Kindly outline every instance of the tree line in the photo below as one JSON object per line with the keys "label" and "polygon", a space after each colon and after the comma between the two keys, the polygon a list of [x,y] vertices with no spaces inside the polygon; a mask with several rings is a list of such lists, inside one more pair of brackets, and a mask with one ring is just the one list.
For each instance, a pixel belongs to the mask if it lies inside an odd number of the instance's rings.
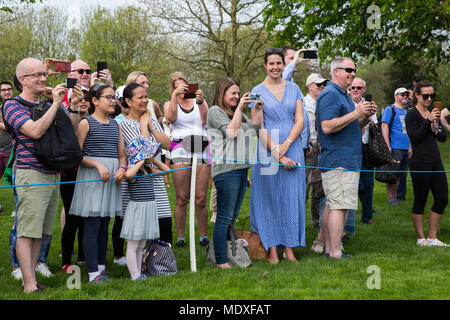
{"label": "tree line", "polygon": [[[87,62],[95,72],[96,61],[107,61],[116,86],[123,85],[129,72],[140,70],[147,73],[150,84],[150,97],[162,105],[169,97],[169,74],[175,71],[183,71],[191,82],[198,82],[205,92],[207,100],[211,104],[216,80],[223,76],[233,77],[241,83],[241,91],[246,92],[264,79],[263,56],[266,48],[292,44],[304,48],[319,48],[319,61],[300,65],[294,78],[306,96],[305,78],[312,72],[317,72],[329,78],[328,64],[332,58],[343,53],[352,53],[357,65],[358,75],[367,81],[369,90],[380,107],[392,103],[393,91],[398,87],[426,78],[435,82],[439,99],[448,104],[450,100],[450,91],[448,85],[448,59],[437,59],[431,54],[413,54],[401,56],[392,48],[384,54],[364,51],[364,44],[355,32],[354,42],[351,37],[336,34],[336,41],[330,46],[328,40],[333,40],[329,33],[322,41],[316,42],[324,28],[315,31],[307,17],[291,20],[305,23],[303,29],[289,23],[283,30],[282,14],[289,14],[293,8],[282,8],[278,1],[239,0],[179,0],[175,1],[143,0],[140,5],[109,9],[98,7],[83,10],[79,27],[73,27],[69,13],[58,8],[30,3],[17,10],[13,7],[0,11],[0,80],[12,80],[17,62],[25,57],[32,56],[40,59],[53,58],[69,61],[81,59]],[[332,14],[341,14],[343,20],[360,19],[331,8],[326,15],[322,13],[322,23],[328,23],[327,30],[333,26]],[[64,81],[63,75],[49,78],[48,84],[51,86]],[[281,2],[285,5],[305,4],[311,6],[308,1],[291,1]],[[318,8],[325,12],[325,1],[318,1]],[[349,21],[349,28],[362,25],[358,23]]]}

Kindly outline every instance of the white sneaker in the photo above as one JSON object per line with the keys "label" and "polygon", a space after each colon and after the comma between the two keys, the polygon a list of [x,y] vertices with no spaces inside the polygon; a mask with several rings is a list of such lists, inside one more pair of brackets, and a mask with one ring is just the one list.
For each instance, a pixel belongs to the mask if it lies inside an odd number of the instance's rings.
{"label": "white sneaker", "polygon": [[419,246],[426,247],[430,246],[430,244],[426,239],[422,238],[423,239],[417,239],[416,244]]}
{"label": "white sneaker", "polygon": [[115,258],[114,261],[114,263],[120,266],[125,266],[127,265],[126,258],[124,257],[122,257],[118,259]]}
{"label": "white sneaker", "polygon": [[315,239],[311,248],[315,253],[323,253],[325,248],[325,244],[323,240]]}
{"label": "white sneaker", "polygon": [[22,280],[23,278],[22,273],[20,268],[21,267],[17,268],[11,272],[11,276],[15,279],[18,280]]}
{"label": "white sneaker", "polygon": [[52,272],[49,269],[48,265],[45,263],[39,263],[36,267],[35,271],[39,273],[43,276],[48,278],[53,276]]}
{"label": "white sneaker", "polygon": [[437,239],[433,239],[427,238],[427,240],[431,247],[432,246],[437,246],[446,247],[450,245],[444,243],[441,241]]}

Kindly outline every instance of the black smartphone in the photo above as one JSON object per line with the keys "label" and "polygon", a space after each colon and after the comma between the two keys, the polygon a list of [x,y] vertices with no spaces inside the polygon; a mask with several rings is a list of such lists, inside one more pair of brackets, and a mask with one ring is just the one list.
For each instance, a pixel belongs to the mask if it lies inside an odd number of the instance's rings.
{"label": "black smartphone", "polygon": [[308,59],[306,58],[311,59],[317,59],[318,55],[317,57],[317,50],[307,50],[303,52],[303,58]]}
{"label": "black smartphone", "polygon": [[77,83],[78,79],[76,78],[66,78],[66,87],[69,88],[74,88]]}
{"label": "black smartphone", "polygon": [[364,100],[368,102],[372,102],[372,95],[370,94],[366,94],[364,98]]}
{"label": "black smartphone", "polygon": [[100,70],[101,71],[105,69],[107,69],[107,62],[104,62],[100,61],[98,62],[97,63],[97,77],[99,77]]}

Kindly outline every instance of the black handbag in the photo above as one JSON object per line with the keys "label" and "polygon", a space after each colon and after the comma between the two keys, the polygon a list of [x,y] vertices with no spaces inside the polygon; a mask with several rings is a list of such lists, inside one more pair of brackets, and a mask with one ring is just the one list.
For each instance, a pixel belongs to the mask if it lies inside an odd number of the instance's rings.
{"label": "black handbag", "polygon": [[[395,171],[399,171],[401,162],[398,160],[393,159],[391,163],[383,165],[378,168],[376,168],[375,176],[375,180],[376,180],[383,183],[394,184],[397,180],[399,176],[399,173]],[[388,172],[390,171],[394,171],[395,172]]]}
{"label": "black handbag", "polygon": [[177,266],[175,257],[171,248],[170,244],[163,242],[159,240],[151,240],[148,249],[144,251],[142,267],[142,272],[147,272],[150,276],[167,275],[177,274]]}
{"label": "black handbag", "polygon": [[369,160],[373,167],[380,167],[386,165],[392,164],[393,159],[385,141],[381,131],[378,126],[374,124],[369,124],[369,141],[368,145],[369,149]]}

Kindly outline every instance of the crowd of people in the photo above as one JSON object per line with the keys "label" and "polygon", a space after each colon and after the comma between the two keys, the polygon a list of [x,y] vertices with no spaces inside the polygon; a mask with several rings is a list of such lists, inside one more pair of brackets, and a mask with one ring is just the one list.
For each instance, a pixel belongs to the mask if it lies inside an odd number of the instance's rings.
{"label": "crowd of people", "polygon": [[[267,77],[249,92],[241,93],[238,81],[228,77],[218,79],[212,106],[208,105],[203,91],[191,84],[181,71],[170,75],[169,86],[170,100],[164,103],[162,112],[158,104],[149,98],[149,82],[146,74],[140,71],[132,72],[124,85],[115,88],[110,70],[91,73],[89,65],[82,60],[73,61],[68,76],[78,81],[72,90],[64,83],[51,88],[46,87],[47,77],[53,74],[54,60],[24,59],[18,63],[14,82],[19,93],[13,100],[13,85],[7,80],[0,84],[3,118],[0,124],[0,168],[3,175],[13,152],[15,156],[12,177],[12,185],[38,185],[14,188],[16,217],[10,238],[11,258],[14,278],[23,279],[24,293],[39,293],[45,286],[36,281],[36,271],[48,277],[52,275],[46,262],[57,212],[60,194],[63,201],[61,251],[63,273],[71,266],[75,239],[78,233],[78,264],[86,263],[90,284],[109,281],[106,258],[110,220],[114,219],[112,234],[115,264],[127,266],[132,281],[148,277],[141,271],[142,255],[147,240],[157,239],[172,245],[172,212],[166,188],[170,184],[167,175],[170,170],[175,190],[174,217],[178,248],[184,248],[187,208],[190,192],[193,156],[197,154],[199,162],[196,169],[195,206],[201,247],[209,246],[207,197],[210,177],[214,186],[214,220],[213,240],[217,267],[231,268],[226,252],[229,229],[238,219],[249,182],[248,172],[251,167],[250,208],[251,230],[258,235],[271,263],[278,264],[280,248],[284,259],[296,262],[294,247],[305,247],[305,222],[306,202],[311,189],[311,224],[319,230],[311,249],[331,259],[350,258],[350,254],[343,253],[342,238],[355,232],[355,213],[360,198],[362,206],[361,223],[373,224],[373,199],[374,173],[368,149],[369,127],[379,125],[392,157],[400,162],[402,172],[394,184],[386,184],[388,204],[394,206],[406,198],[406,172],[410,167],[414,194],[412,216],[419,246],[447,246],[437,238],[438,227],[448,201],[448,185],[437,142],[445,142],[449,111],[431,107],[435,97],[433,84],[424,80],[407,89],[399,88],[393,92],[394,103],[383,110],[381,118],[377,118],[378,105],[366,96],[366,81],[356,77],[356,66],[351,58],[336,58],[331,64],[330,81],[315,72],[306,78],[307,96],[303,95],[292,77],[298,65],[308,60],[301,58],[302,50],[287,46],[265,50],[264,61]],[[47,167],[34,156],[34,141],[40,139],[52,123],[59,108],[63,109],[70,118],[83,155],[80,165],[58,172]],[[52,98],[50,108],[41,118],[32,120],[29,105],[38,105],[44,96]],[[435,200],[429,215],[428,237],[424,233],[424,209],[430,190]],[[92,181],[88,183],[58,184],[65,181]]]}

